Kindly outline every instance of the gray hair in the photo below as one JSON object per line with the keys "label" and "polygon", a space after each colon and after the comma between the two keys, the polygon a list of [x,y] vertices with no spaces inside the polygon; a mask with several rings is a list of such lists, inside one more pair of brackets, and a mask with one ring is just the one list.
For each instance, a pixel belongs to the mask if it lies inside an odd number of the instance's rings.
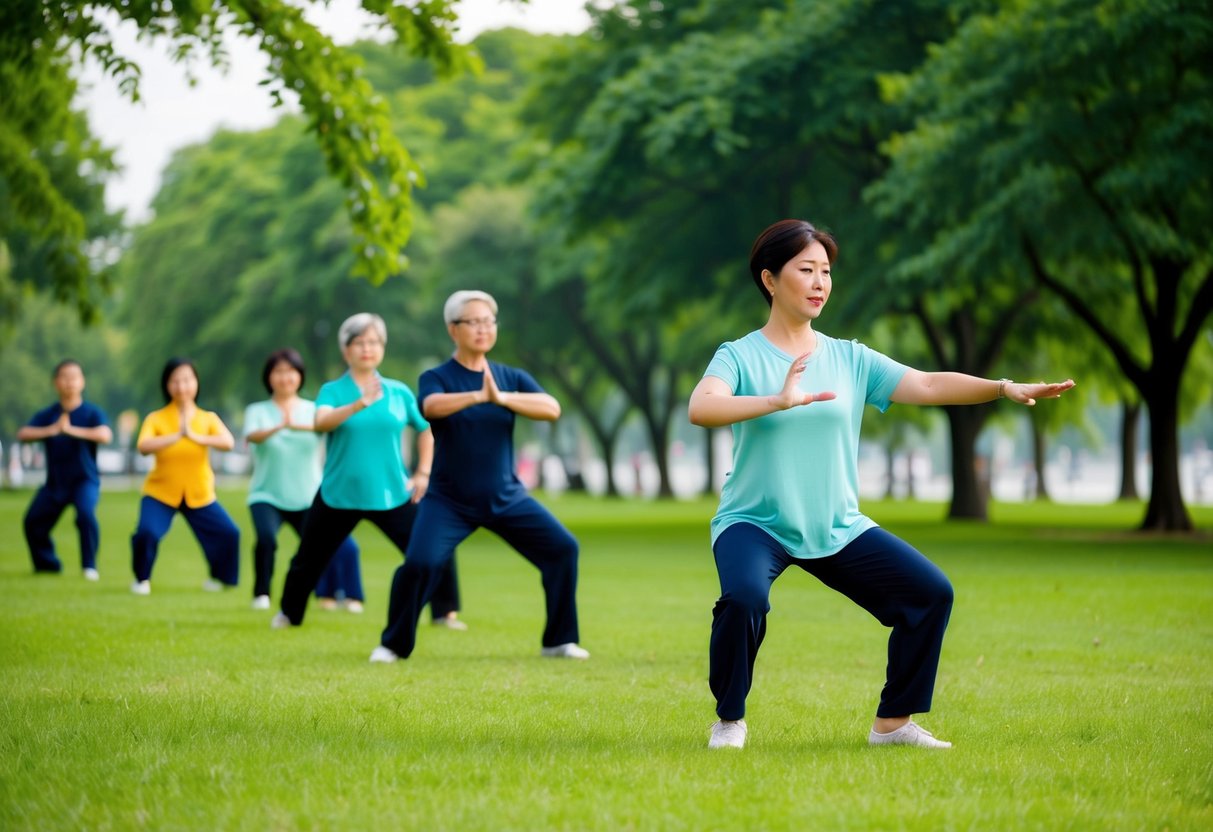
{"label": "gray hair", "polygon": [[363,312],[349,317],[341,325],[338,332],[338,338],[339,348],[343,350],[356,338],[373,327],[386,345],[387,338],[386,326],[384,320],[376,314]]}
{"label": "gray hair", "polygon": [[473,301],[481,301],[487,304],[495,317],[498,312],[498,305],[494,298],[486,292],[477,290],[460,290],[450,296],[444,306],[444,320],[447,325],[452,324],[460,318],[466,305]]}

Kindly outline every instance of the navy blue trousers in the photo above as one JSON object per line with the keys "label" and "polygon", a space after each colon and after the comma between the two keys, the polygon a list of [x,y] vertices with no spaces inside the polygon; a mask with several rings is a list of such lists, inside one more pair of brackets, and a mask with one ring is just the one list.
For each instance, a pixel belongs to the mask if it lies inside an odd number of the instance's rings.
{"label": "navy blue trousers", "polygon": [[548,647],[578,641],[579,635],[575,596],[579,547],[575,539],[546,508],[529,496],[497,510],[475,511],[429,494],[420,504],[417,520],[404,562],[393,577],[387,625],[380,642],[402,658],[410,656],[416,644],[417,627],[421,609],[434,594],[457,546],[481,526],[497,535],[540,570],[546,609],[546,622],[541,645]]}
{"label": "navy blue trousers", "polygon": [[[262,501],[249,505],[255,531],[255,540],[253,552],[254,579],[253,596],[269,595],[276,557],[278,533],[283,522],[292,527],[301,539],[308,510],[288,511]],[[364,595],[361,579],[358,547],[352,536],[347,536],[338,546],[336,553],[318,581],[316,592],[317,597],[335,598],[339,597],[363,601]]]}
{"label": "navy blue trousers", "polygon": [[717,701],[717,715],[724,720],[742,719],[753,678],[754,663],[765,634],[771,584],[789,566],[794,564],[857,603],[892,631],[889,638],[886,679],[876,716],[897,717],[926,712],[930,709],[943,638],[952,607],[954,590],[941,570],[908,544],[881,528],[869,529],[833,556],[814,559],[792,559],[778,541],[753,524],[740,523],[727,528],[713,545],[722,594],[714,608],[710,645],[709,685]]}
{"label": "navy blue trousers", "polygon": [[199,508],[191,508],[183,503],[176,508],[145,495],[141,500],[138,524],[132,539],[132,566],[137,581],[149,580],[158,554],[159,543],[168,532],[175,514],[181,512],[201,546],[208,564],[211,578],[229,586],[238,584],[239,566],[239,530],[222,506],[216,501]]}
{"label": "navy blue trousers", "polygon": [[[362,519],[367,519],[379,528],[403,554],[408,548],[418,512],[417,505],[409,502],[395,508],[379,511],[335,508],[326,504],[318,492],[304,524],[300,546],[289,567],[281,598],[281,611],[294,625],[301,625],[304,619],[309,594],[315,590],[322,575],[342,543]],[[431,614],[437,618],[459,609],[459,589],[454,561],[452,557],[439,576],[431,605]]]}
{"label": "navy blue trousers", "polygon": [[96,556],[99,545],[99,527],[95,514],[99,496],[99,483],[86,480],[76,484],[69,494],[53,494],[45,487],[40,488],[36,493],[24,517],[23,526],[35,572],[61,572],[62,565],[57,556],[51,533],[67,506],[72,505],[75,510],[75,523],[78,533],[82,569],[96,568]]}

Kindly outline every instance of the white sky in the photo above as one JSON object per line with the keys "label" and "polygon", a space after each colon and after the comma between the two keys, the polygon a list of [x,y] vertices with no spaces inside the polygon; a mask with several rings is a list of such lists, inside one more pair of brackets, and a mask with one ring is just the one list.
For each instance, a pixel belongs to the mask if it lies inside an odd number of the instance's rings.
{"label": "white sky", "polygon": [[[161,172],[175,149],[208,139],[219,127],[253,130],[270,125],[283,115],[258,83],[264,76],[266,62],[252,41],[234,36],[226,40],[231,63],[226,75],[209,66],[194,66],[198,84],[190,88],[184,67],[169,60],[166,42],[138,41],[134,26],[121,25],[114,36],[118,52],[142,67],[141,102],[134,104],[120,94],[114,81],[102,75],[96,63],[90,61],[82,74],[79,101],[88,113],[92,129],[105,145],[114,149],[121,171],[111,179],[105,198],[109,207],[126,209],[128,222],[148,219],[150,202],[157,191]],[[507,0],[463,0],[459,4],[461,41],[468,41],[484,30],[513,26],[536,32],[567,33],[584,31],[589,22],[582,0],[532,0],[524,6]],[[355,0],[333,0],[327,9],[319,5],[309,9],[309,18],[338,43],[347,43],[373,33],[366,26],[368,18]]]}

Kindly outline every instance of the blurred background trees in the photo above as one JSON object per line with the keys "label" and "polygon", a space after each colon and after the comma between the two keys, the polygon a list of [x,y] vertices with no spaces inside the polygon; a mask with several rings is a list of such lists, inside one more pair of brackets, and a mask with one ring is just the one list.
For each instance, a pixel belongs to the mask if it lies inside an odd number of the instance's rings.
{"label": "blurred background trees", "polygon": [[[10,322],[4,374],[36,390],[3,400],[5,436],[50,392],[44,376],[65,349],[87,350],[91,391],[113,409],[154,405],[159,368],[171,354],[197,359],[208,405],[232,414],[261,394],[257,373],[265,353],[287,343],[302,350],[312,388],[341,369],[334,331],[347,314],[373,308],[389,321],[388,373],[409,381],[450,351],[440,304],[455,288],[484,288],[501,301],[499,359],[527,366],[566,403],[565,427],[534,436],[562,458],[569,483],[583,485],[587,455],[605,463],[606,492],[621,491],[614,474],[642,444],[654,466],[657,494],[672,495],[675,457],[697,447],[708,487],[729,466],[713,456],[714,436],[685,426],[685,399],[718,344],[762,325],[767,311],[747,276],[746,259],[754,234],[775,219],[798,215],[831,229],[842,244],[826,333],[864,342],[918,368],[1021,378],[1074,376],[1079,396],[1028,412],[997,405],[890,414],[866,421],[865,436],[887,446],[890,491],[896,458],[931,442],[946,447],[951,517],[984,519],[995,461],[990,434],[1017,435],[1043,498],[1045,463],[1057,438],[1120,433],[1121,498],[1135,499],[1139,433],[1148,430],[1149,496],[1142,527],[1175,531],[1191,527],[1180,490],[1181,424],[1213,445],[1213,245],[1208,236],[1213,176],[1213,18],[1204,4],[1179,0],[1025,0],[1013,3],[843,0],[631,0],[591,7],[592,27],[577,37],[538,36],[514,30],[484,33],[465,50],[449,44],[449,3],[417,3],[408,22],[413,57],[392,45],[361,42],[316,76],[318,100],[334,83],[368,109],[346,109],[346,137],[376,135],[391,164],[355,153],[344,168],[318,109],[257,132],[221,132],[173,157],[147,222],[132,228],[104,212],[100,196],[111,163],[71,107],[71,64],[66,53],[39,53],[48,99],[0,98],[0,113],[24,114],[23,141],[59,155],[35,155],[60,201],[22,202],[23,167],[0,167],[0,286]],[[49,335],[64,326],[55,302],[101,318],[80,347]],[[54,259],[64,250],[89,252],[88,280],[65,279]],[[362,164],[383,204],[360,200],[348,177]],[[31,72],[4,39],[4,81]],[[238,23],[256,38],[287,24],[250,16]],[[342,65],[359,78],[352,88],[336,81]],[[392,189],[398,174],[425,187]],[[1109,406],[1124,414],[1113,429],[1106,425]],[[409,269],[397,259],[407,237]],[[329,46],[304,39],[304,53]]]}

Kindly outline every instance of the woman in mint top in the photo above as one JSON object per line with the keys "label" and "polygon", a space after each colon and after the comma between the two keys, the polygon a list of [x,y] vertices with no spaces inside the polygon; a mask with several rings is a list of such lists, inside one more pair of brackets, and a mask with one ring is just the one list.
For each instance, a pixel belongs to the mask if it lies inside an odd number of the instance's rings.
{"label": "woman in mint top", "polygon": [[[262,382],[272,398],[248,405],[244,418],[244,436],[252,448],[253,466],[248,503],[255,530],[253,609],[270,609],[270,586],[274,568],[278,531],[285,521],[302,537],[304,522],[321,480],[320,436],[314,430],[315,403],[297,395],[305,379],[305,366],[299,352],[289,348],[275,351],[267,359],[262,370]],[[352,612],[361,612],[364,599],[360,576],[358,547],[351,537],[345,537],[316,587],[316,594],[322,605],[335,605],[337,596],[344,596],[346,607]]]}
{"label": "woman in mint top", "polygon": [[831,269],[839,248],[832,236],[801,220],[783,220],[762,231],[751,250],[750,274],[771,310],[763,328],[720,347],[690,399],[690,422],[705,427],[733,426],[733,462],[710,533],[722,593],[713,611],[709,675],[719,721],[712,726],[709,747],[744,747],[747,731],[743,718],[757,652],[765,635],[771,583],[788,567],[795,565],[856,602],[890,629],[886,680],[868,742],[949,748],[910,718],[930,709],[941,646],[954,598],[950,582],[938,568],[908,544],[884,530],[859,511],[857,462],[861,419],[866,404],[884,411],[893,403],[924,405],[976,405],[1002,398],[1032,406],[1039,398],[1057,398],[1075,383],[1023,384],[946,372],[927,373],[911,369],[859,343],[832,338],[813,328],[833,290]]}
{"label": "woman in mint top", "polygon": [[[387,335],[382,317],[364,312],[347,319],[339,328],[338,341],[350,370],[340,378],[324,385],[317,396],[314,429],[327,436],[326,456],[320,487],[309,511],[298,552],[292,560],[281,598],[281,611],[273,618],[272,627],[299,626],[303,621],[308,598],[339,545],[363,518],[372,521],[404,555],[420,501],[426,491],[433,458],[434,437],[411,389],[402,382],[382,377],[377,370],[384,357]],[[430,607],[436,621],[445,620],[458,609],[458,590],[452,562]],[[410,478],[404,466],[402,441],[406,427],[418,433],[418,467]]]}

